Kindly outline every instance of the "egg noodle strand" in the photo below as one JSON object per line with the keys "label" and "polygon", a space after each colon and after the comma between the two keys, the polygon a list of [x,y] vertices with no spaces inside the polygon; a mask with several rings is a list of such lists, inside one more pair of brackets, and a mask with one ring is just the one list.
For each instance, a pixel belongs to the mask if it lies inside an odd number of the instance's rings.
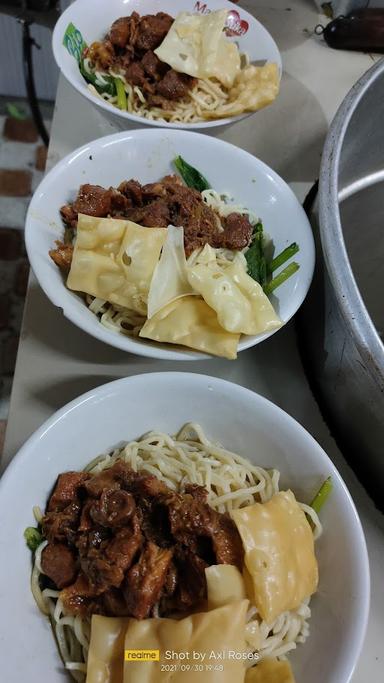
{"label": "egg noodle strand", "polygon": [[[219,112],[221,107],[227,103],[229,98],[229,90],[217,80],[209,78],[203,79],[197,79],[197,83],[190,91],[186,97],[173,103],[168,109],[153,105],[149,105],[142,89],[138,86],[133,85],[127,81],[123,70],[115,71],[111,68],[108,72],[98,70],[94,68],[89,58],[85,58],[83,65],[85,71],[96,78],[96,84],[101,88],[108,83],[107,79],[111,77],[118,78],[123,82],[126,95],[127,112],[147,119],[171,123],[197,123],[206,120],[209,113],[209,119],[215,111]],[[92,84],[88,84],[88,88],[93,95],[106,101],[113,106],[117,107],[117,95],[111,95],[105,92],[101,94]],[[249,58],[245,55],[241,55],[242,68],[249,66]],[[218,112],[217,118],[221,117]]]}
{"label": "egg noodle strand", "polygon": [[[120,448],[95,458],[84,470],[92,474],[97,474],[112,466],[119,459],[130,465],[134,471],[145,471],[154,475],[174,491],[182,491],[186,483],[194,483],[205,487],[208,492],[208,501],[211,507],[222,513],[259,502],[264,503],[279,491],[279,471],[265,469],[209,440],[201,426],[195,423],[188,423],[173,437],[165,433],[152,431]],[[44,541],[36,550],[31,582],[32,591],[39,609],[50,618],[61,656],[72,677],[79,683],[85,680],[87,658],[90,639],[91,619],[65,614],[59,591],[41,588],[43,575],[41,565],[41,554],[48,541]],[[251,605],[248,611],[245,638],[250,652],[258,652],[260,658],[268,656],[283,658],[300,643],[304,643],[309,634],[309,619],[311,614],[308,598],[295,610],[283,613],[270,625],[261,619],[256,606]],[[305,504],[301,504],[302,509],[310,516],[314,529],[314,537],[318,538],[322,530],[321,524],[315,511]],[[34,515],[41,521],[41,513],[37,508]],[[255,642],[262,644],[255,648]]]}

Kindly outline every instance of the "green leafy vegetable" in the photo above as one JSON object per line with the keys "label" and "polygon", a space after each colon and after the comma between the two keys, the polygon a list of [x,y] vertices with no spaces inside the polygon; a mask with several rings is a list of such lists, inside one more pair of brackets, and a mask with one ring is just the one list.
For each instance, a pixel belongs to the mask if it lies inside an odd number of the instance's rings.
{"label": "green leafy vegetable", "polygon": [[9,115],[13,118],[19,120],[24,120],[27,118],[27,114],[23,107],[18,106],[17,104],[8,102],[6,105],[6,108]]}
{"label": "green leafy vegetable", "polygon": [[318,514],[322,508],[329,497],[332,491],[333,487],[332,481],[330,475],[324,482],[310,504],[314,511]]}
{"label": "green leafy vegetable", "polygon": [[198,190],[200,192],[211,188],[211,187],[207,179],[196,169],[190,165],[180,156],[179,156],[174,159],[174,164],[176,168],[180,174],[186,185],[191,188]]}
{"label": "green leafy vegetable", "polygon": [[297,253],[299,252],[299,248],[298,244],[294,242],[286,248],[275,257],[272,260],[268,265],[268,269],[271,274],[273,272],[291,258]]}
{"label": "green leafy vegetable", "polygon": [[32,527],[27,527],[24,532],[24,536],[27,545],[29,549],[34,553],[43,540],[43,537],[38,528]]}
{"label": "green leafy vegetable", "polygon": [[248,274],[262,286],[265,285],[267,278],[267,266],[264,251],[264,241],[263,226],[260,221],[254,226],[253,231],[252,240],[250,246],[245,254],[248,270]]}
{"label": "green leafy vegetable", "polygon": [[116,93],[116,85],[115,81],[119,81],[121,79],[115,79],[111,77],[102,75],[102,82],[97,78],[96,74],[86,69],[84,61],[84,57],[82,57],[79,64],[79,68],[82,75],[87,82],[94,86],[97,91],[101,94],[105,93],[115,97]]}
{"label": "green leafy vegetable", "polygon": [[264,285],[264,291],[267,295],[271,294],[274,290],[282,284],[290,277],[299,269],[299,264],[296,262],[292,262],[276,276],[271,280]]}
{"label": "green leafy vegetable", "polygon": [[296,253],[299,251],[298,245],[294,242],[268,263],[267,261],[264,248],[264,236],[262,223],[260,221],[254,226],[251,244],[245,254],[248,270],[248,274],[262,286],[267,296],[272,292],[298,270],[299,266],[295,261],[290,264],[274,278],[268,280],[268,277],[278,268]]}
{"label": "green leafy vegetable", "polygon": [[117,94],[117,106],[122,110],[127,110],[127,98],[125,90],[123,81],[122,80],[118,78],[114,78],[114,82]]}
{"label": "green leafy vegetable", "polygon": [[116,96],[116,89],[115,79],[112,77],[103,75],[98,77],[93,72],[86,68],[84,59],[86,54],[87,47],[88,47],[79,29],[72,23],[70,23],[65,32],[63,39],[63,44],[71,55],[75,58],[78,63],[80,72],[85,80],[92,85],[93,85],[99,94],[108,94],[112,96]]}

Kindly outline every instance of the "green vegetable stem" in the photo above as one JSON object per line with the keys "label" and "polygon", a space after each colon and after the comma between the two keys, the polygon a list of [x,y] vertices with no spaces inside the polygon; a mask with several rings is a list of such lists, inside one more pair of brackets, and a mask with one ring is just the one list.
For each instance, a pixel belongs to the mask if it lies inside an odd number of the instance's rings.
{"label": "green vegetable stem", "polygon": [[274,290],[282,284],[290,277],[299,269],[299,264],[296,262],[292,262],[276,276],[266,284],[264,286],[264,291],[267,295],[271,294]]}
{"label": "green vegetable stem", "polygon": [[119,108],[119,109],[124,111],[127,110],[127,97],[125,91],[124,84],[122,80],[118,78],[113,78],[116,89],[117,95],[117,104]]}
{"label": "green vegetable stem", "polygon": [[98,81],[95,73],[88,71],[85,67],[84,60],[84,56],[82,56],[79,66],[80,71],[84,79],[89,83],[96,89],[99,94],[107,94],[113,96],[117,95],[116,85],[115,81],[119,80],[121,79],[115,79],[111,77],[103,75],[102,78],[104,82],[102,84]]}
{"label": "green vegetable stem", "polygon": [[314,511],[318,514],[328,499],[333,488],[331,477],[329,476],[324,482],[310,504]]}
{"label": "green vegetable stem", "polygon": [[272,273],[273,272],[291,258],[297,253],[299,252],[299,248],[298,244],[294,242],[283,250],[280,254],[273,258],[269,264],[268,267],[269,272]]}

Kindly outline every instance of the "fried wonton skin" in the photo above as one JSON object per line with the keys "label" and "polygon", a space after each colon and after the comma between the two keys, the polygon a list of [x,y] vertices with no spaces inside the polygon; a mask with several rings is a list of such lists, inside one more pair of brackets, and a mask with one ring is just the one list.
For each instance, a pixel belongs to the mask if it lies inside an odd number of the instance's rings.
{"label": "fried wonton skin", "polygon": [[145,228],[131,221],[108,218],[100,218],[79,214],[77,228],[77,234],[71,266],[67,281],[67,285],[70,289],[83,292],[130,309],[142,314],[146,315],[148,293],[154,270],[157,264],[161,250],[167,234],[166,228]]}
{"label": "fried wonton skin", "polygon": [[219,325],[216,313],[208,306],[204,300],[196,296],[186,296],[175,300],[156,313],[151,319],[146,321],[140,332],[140,337],[147,338],[157,341],[183,345],[203,352],[232,359],[236,358],[240,335],[227,332]]}
{"label": "fried wonton skin", "polygon": [[267,503],[258,503],[230,512],[241,536],[245,552],[245,565],[252,580],[255,604],[262,618],[270,624],[283,612],[298,608],[302,601],[316,591],[318,580],[318,568],[314,550],[314,540],[312,530],[306,517],[296,500],[291,490],[278,492]]}
{"label": "fried wonton skin", "polygon": [[282,661],[272,658],[265,658],[257,665],[247,670],[245,678],[245,683],[295,683],[295,681],[289,661]]}

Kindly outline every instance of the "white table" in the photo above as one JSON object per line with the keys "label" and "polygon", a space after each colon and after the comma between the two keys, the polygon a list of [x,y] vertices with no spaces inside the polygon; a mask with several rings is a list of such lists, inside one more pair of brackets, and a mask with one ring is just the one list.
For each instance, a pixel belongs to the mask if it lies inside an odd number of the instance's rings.
{"label": "white table", "polygon": [[[367,540],[372,572],[372,605],[366,641],[352,683],[380,682],[383,678],[384,593],[383,588],[384,548],[384,517],[379,514],[337,448],[321,415],[307,383],[297,351],[293,322],[265,343],[242,354],[236,362],[219,359],[197,362],[170,363],[131,356],[94,340],[65,320],[60,311],[52,306],[31,275],[15,374],[4,454],[3,467],[36,428],[57,409],[80,394],[112,379],[142,372],[176,370],[204,373],[225,378],[254,390],[270,399],[296,418],[321,444],[336,464],[350,489],[361,517]],[[301,201],[318,174],[321,152],[328,125],[349,88],[373,63],[372,56],[332,51],[311,32],[320,19],[311,0],[250,0],[241,3],[267,26],[283,52],[284,76],[279,100],[271,107],[218,133],[220,137],[246,149],[270,165],[286,179]],[[81,144],[114,131],[112,126],[62,79],[59,84],[48,159],[49,167]]]}

